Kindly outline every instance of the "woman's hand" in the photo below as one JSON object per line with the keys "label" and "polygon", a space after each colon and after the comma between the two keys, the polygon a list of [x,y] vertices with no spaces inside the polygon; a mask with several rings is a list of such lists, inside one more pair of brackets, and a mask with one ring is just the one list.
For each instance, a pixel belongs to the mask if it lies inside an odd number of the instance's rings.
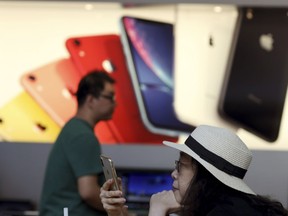
{"label": "woman's hand", "polygon": [[180,205],[176,200],[174,194],[172,190],[168,190],[170,191],[163,191],[155,194],[151,196],[150,203],[149,216],[164,216],[168,214],[166,213],[171,213],[176,211],[180,209]]}
{"label": "woman's hand", "polygon": [[[101,202],[102,202],[104,208],[108,214],[108,216],[126,216],[128,215],[127,208],[128,208],[125,204],[126,200],[123,196],[122,198],[122,187],[121,190],[112,191],[112,186],[114,182],[113,179],[110,179],[106,181],[101,188],[100,193]],[[122,179],[118,178],[118,184],[121,185],[121,180]]]}

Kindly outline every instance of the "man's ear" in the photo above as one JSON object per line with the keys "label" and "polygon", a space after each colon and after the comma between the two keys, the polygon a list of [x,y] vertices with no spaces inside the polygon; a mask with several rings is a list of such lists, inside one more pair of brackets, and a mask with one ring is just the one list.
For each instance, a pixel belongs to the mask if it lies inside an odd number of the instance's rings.
{"label": "man's ear", "polygon": [[100,99],[98,98],[97,98],[91,94],[88,94],[86,98],[86,104],[89,105],[91,105],[96,102],[94,101]]}

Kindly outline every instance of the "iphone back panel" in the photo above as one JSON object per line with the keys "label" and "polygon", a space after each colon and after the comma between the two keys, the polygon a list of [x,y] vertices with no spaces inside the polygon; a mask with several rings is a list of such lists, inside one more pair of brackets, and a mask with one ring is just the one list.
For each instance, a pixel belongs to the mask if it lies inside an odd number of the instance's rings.
{"label": "iphone back panel", "polygon": [[3,140],[7,141],[16,142],[30,142],[47,143],[51,143],[55,141],[60,131],[60,128],[51,118],[34,100],[28,93],[22,92],[2,107],[0,109],[0,136]]}
{"label": "iphone back panel", "polygon": [[114,183],[112,187],[112,190],[119,190],[121,189],[119,185],[118,184],[118,179],[117,174],[113,161],[110,157],[102,155],[101,154],[100,158],[104,174],[106,181],[110,179],[113,179],[114,181]]}
{"label": "iphone back panel", "polygon": [[26,73],[22,76],[20,81],[22,85],[27,91],[51,117],[59,126],[63,126],[72,116],[76,114],[76,106],[77,108],[75,97],[73,94],[74,89],[71,87],[67,88],[65,83],[59,74],[67,73],[72,77],[77,75],[77,72],[74,67],[72,62],[68,59],[60,59],[45,65],[41,67]]}
{"label": "iphone back panel", "polygon": [[288,77],[288,23],[287,8],[243,8],[234,41],[230,63],[227,70],[227,74],[220,103],[220,114],[227,119],[237,123],[243,128],[270,142],[276,141],[278,136],[286,96]]}
{"label": "iphone back panel", "polygon": [[221,118],[217,111],[222,84],[225,73],[234,32],[238,15],[238,11],[235,6],[225,5],[193,4],[178,4],[175,25],[175,100],[174,105],[177,114],[182,121],[187,123],[196,125],[203,124],[207,124],[225,127],[236,130],[236,125],[226,121]]}
{"label": "iphone back panel", "polygon": [[93,70],[98,69],[103,70],[109,73],[111,77],[115,79],[116,83],[115,87],[116,91],[116,100],[117,104],[112,120],[107,121],[107,124],[119,143],[144,143],[157,144],[162,143],[163,139],[176,140],[179,138],[172,136],[164,136],[160,134],[152,133],[145,127],[141,119],[137,103],[129,73],[126,66],[125,56],[123,52],[121,41],[118,35],[110,34],[112,35],[101,35],[77,37],[71,37],[66,42],[66,46],[75,64],[83,76]]}

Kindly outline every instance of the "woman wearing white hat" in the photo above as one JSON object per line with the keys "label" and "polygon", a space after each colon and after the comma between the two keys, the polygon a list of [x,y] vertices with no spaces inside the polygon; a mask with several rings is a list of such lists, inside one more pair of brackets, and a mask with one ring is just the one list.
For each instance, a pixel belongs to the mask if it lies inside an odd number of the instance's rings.
{"label": "woman wearing white hat", "polygon": [[[176,161],[176,166],[171,175],[173,179],[173,190],[169,191],[164,191],[153,195],[150,200],[149,216],[164,216],[170,213],[175,212],[182,216],[237,216],[288,215],[288,213],[279,201],[273,201],[261,196],[255,194],[245,183],[243,179],[252,159],[252,155],[250,151],[238,136],[229,130],[211,126],[199,125],[186,140],[185,143],[181,144],[164,141],[163,144],[181,151],[179,161]],[[127,208],[121,191],[108,191],[114,182],[108,180],[102,187],[100,196],[104,207],[109,216],[127,215]]]}

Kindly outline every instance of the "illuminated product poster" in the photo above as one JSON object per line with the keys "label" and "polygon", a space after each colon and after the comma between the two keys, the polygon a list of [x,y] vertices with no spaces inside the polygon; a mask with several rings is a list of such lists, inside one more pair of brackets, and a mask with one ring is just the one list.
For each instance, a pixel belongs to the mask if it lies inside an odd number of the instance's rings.
{"label": "illuminated product poster", "polygon": [[[287,117],[286,92],[287,86],[284,61],[288,53],[279,49],[287,33],[283,32],[284,37],[279,37],[277,27],[272,28],[274,22],[281,18],[281,13],[285,14],[286,9],[272,11],[251,9],[240,9],[232,5],[161,4],[133,5],[123,5],[119,3],[40,2],[20,2],[0,1],[0,28],[5,30],[0,36],[0,93],[0,140],[11,142],[53,143],[62,127],[76,112],[76,99],[73,95],[82,76],[94,69],[106,70],[116,81],[116,91],[117,105],[113,118],[96,126],[95,131],[102,144],[161,144],[162,140],[181,141],[199,124],[208,124],[230,128],[236,132],[251,149],[287,149]],[[278,65],[276,76],[282,81],[277,91],[277,98],[273,100],[267,96],[263,98],[256,92],[268,86],[272,90],[275,83],[266,84],[270,79],[260,82],[251,74],[241,86],[237,87],[239,76],[239,59],[245,61],[238,56],[248,51],[256,56],[248,65],[255,65],[255,77],[261,68],[257,62],[264,58],[266,62]],[[250,46],[239,49],[237,44],[242,42],[242,37],[249,25],[253,25],[255,35],[249,39]],[[266,116],[274,116],[266,130],[261,130]],[[254,105],[259,107],[259,112],[254,115],[255,119],[247,117],[255,109]],[[287,20],[282,22],[281,30],[288,25]],[[265,75],[272,72],[266,66]],[[249,79],[254,88],[249,88]],[[277,54],[283,58],[273,58]],[[238,94],[243,91],[243,99]],[[269,23],[265,17],[269,16]],[[266,105],[266,98],[270,104]],[[237,110],[233,104],[237,104]]]}

